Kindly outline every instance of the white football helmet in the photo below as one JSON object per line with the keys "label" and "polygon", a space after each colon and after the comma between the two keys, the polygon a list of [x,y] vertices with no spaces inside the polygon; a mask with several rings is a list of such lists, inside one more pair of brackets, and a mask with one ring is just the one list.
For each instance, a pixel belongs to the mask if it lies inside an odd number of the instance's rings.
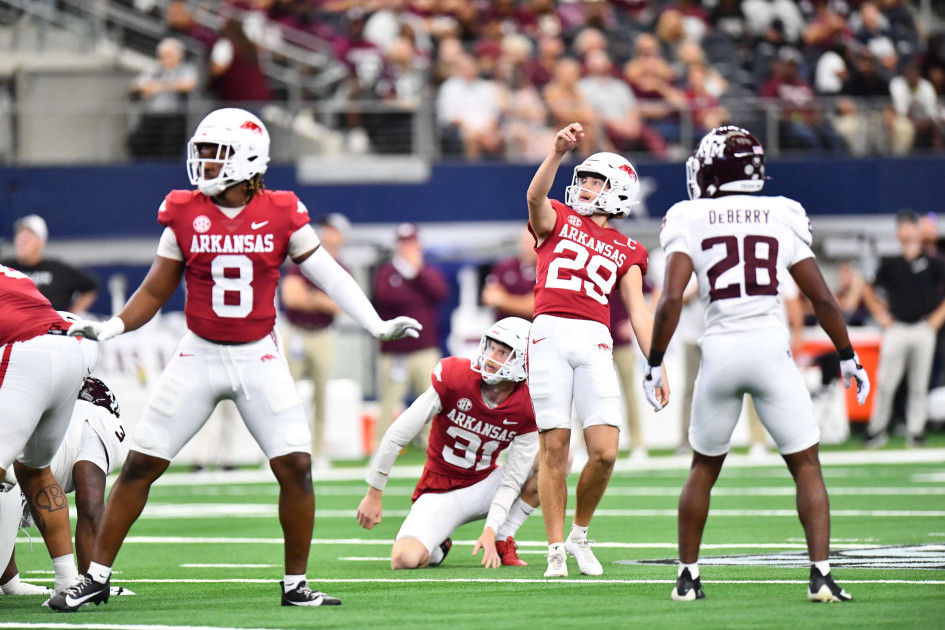
{"label": "white football helmet", "polygon": [[[236,108],[223,108],[210,113],[200,123],[188,144],[187,166],[190,183],[198,187],[203,194],[213,197],[234,184],[251,179],[255,175],[265,173],[270,159],[269,155],[270,139],[267,129],[260,119],[248,111]],[[218,144],[217,156],[210,158],[201,158],[197,146],[202,144]],[[207,162],[223,162],[218,177],[206,179],[204,175]]]}
{"label": "white football helmet", "polygon": [[[632,164],[622,156],[609,152],[599,152],[590,156],[574,169],[571,185],[566,188],[565,203],[581,215],[588,216],[601,213],[620,218],[627,217],[636,203],[640,188],[638,175]],[[580,201],[580,194],[583,189],[578,182],[579,177],[586,174],[597,176],[604,180],[604,185],[599,195],[591,202]]]}
{"label": "white football helmet", "polygon": [[[516,317],[507,317],[493,324],[482,336],[477,357],[472,367],[473,371],[480,373],[484,382],[494,384],[504,381],[520,382],[526,380],[527,375],[526,366],[526,354],[528,338],[531,323],[524,319]],[[489,339],[502,343],[512,349],[504,364],[493,374],[482,370],[488,359],[486,355]]]}

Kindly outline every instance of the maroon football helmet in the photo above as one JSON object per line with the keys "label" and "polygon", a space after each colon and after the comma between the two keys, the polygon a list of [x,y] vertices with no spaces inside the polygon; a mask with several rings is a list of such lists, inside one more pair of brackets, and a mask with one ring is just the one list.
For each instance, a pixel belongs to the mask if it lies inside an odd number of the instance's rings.
{"label": "maroon football helmet", "polygon": [[88,402],[105,409],[117,418],[120,417],[119,406],[116,398],[103,381],[94,377],[85,377],[77,399]]}
{"label": "maroon football helmet", "polygon": [[722,126],[711,130],[702,139],[693,154],[687,161],[687,186],[690,199],[716,197],[720,192],[751,193],[761,191],[765,181],[764,150],[759,140],[747,130],[734,126]]}

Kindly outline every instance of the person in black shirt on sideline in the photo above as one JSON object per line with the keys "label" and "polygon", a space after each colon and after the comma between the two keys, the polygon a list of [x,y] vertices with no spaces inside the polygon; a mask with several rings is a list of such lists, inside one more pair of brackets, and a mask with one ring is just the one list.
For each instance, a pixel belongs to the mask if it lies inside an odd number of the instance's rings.
{"label": "person in black shirt on sideline", "polygon": [[[908,367],[908,396],[906,406],[907,446],[921,445],[924,441],[930,373],[932,368],[937,332],[945,322],[945,262],[936,257],[930,257],[922,248],[918,216],[913,210],[902,210],[897,215],[897,236],[902,248],[901,255],[882,259],[873,281],[864,288],[864,300],[873,317],[883,329],[877,378],[876,398],[868,429],[869,436],[868,447],[879,448],[888,442],[887,429],[891,418],[894,396],[904,373]],[[884,294],[884,301],[878,297],[877,291]]]}
{"label": "person in black shirt on sideline", "polygon": [[83,313],[93,304],[97,295],[98,282],[86,272],[57,260],[45,259],[43,255],[48,238],[48,229],[45,220],[36,214],[31,214],[18,219],[14,224],[14,245],[17,256],[13,259],[5,260],[0,263],[23,273],[33,281],[43,296],[47,298],[55,310]]}

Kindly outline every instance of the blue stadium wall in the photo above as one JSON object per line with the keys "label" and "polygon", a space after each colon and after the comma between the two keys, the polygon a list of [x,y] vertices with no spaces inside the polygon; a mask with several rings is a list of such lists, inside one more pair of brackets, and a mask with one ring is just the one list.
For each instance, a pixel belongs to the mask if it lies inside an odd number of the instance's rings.
{"label": "blue stadium wall", "polygon": [[[164,163],[101,167],[17,167],[0,169],[0,239],[10,239],[14,219],[34,211],[48,220],[52,239],[159,235],[160,229],[155,220],[157,208],[168,190],[189,187],[183,164]],[[442,164],[433,167],[430,181],[421,184],[337,185],[304,186],[297,183],[293,166],[271,166],[265,182],[270,189],[294,189],[309,207],[313,215],[340,210],[355,222],[444,222],[461,220],[504,221],[525,219],[524,194],[535,167],[530,165],[485,164],[481,165]],[[843,215],[888,214],[907,206],[923,212],[942,209],[942,185],[945,178],[945,156],[895,159],[777,161],[769,163],[768,173],[772,178],[764,192],[790,196],[801,202],[811,215]],[[641,174],[655,186],[646,201],[651,216],[659,216],[676,201],[685,197],[684,165],[678,164],[640,164]],[[559,197],[570,180],[570,168],[562,168],[553,190]]]}

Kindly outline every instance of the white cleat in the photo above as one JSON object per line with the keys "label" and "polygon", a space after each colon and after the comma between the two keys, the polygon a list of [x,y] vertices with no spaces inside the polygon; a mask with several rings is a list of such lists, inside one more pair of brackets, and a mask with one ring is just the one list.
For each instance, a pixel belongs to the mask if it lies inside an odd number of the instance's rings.
{"label": "white cleat", "polygon": [[562,552],[562,553],[548,555],[548,567],[544,574],[544,577],[567,577],[568,573],[566,559],[567,558],[566,554]]}
{"label": "white cleat", "polygon": [[20,582],[14,587],[8,587],[4,588],[1,594],[11,596],[51,595],[53,594],[53,589],[44,586],[36,585],[25,582]]}
{"label": "white cleat", "polygon": [[595,556],[591,548],[592,540],[586,540],[579,542],[574,542],[569,539],[564,542],[566,552],[577,559],[578,565],[581,573],[590,576],[599,576],[603,574],[603,570],[602,566]]}

